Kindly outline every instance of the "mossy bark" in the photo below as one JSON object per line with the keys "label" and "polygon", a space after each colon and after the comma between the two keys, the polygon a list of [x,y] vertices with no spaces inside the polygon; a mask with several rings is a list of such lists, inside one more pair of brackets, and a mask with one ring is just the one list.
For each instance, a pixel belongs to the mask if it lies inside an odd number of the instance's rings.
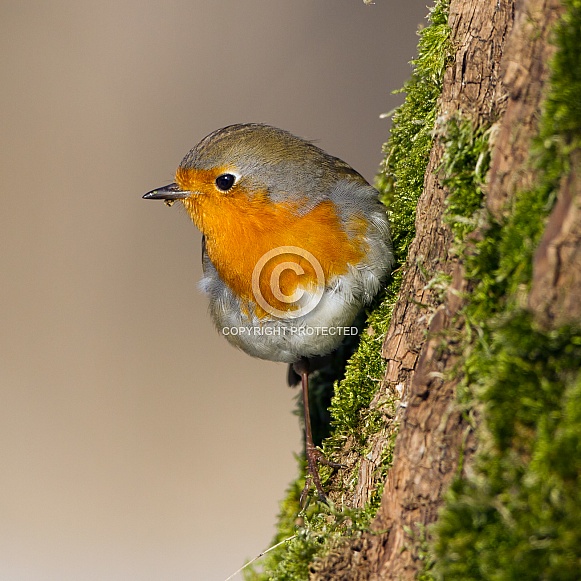
{"label": "mossy bark", "polygon": [[[429,526],[437,520],[446,492],[455,478],[473,477],[473,459],[479,447],[479,428],[483,414],[478,404],[459,404],[458,384],[465,379],[466,328],[470,327],[465,308],[480,281],[473,267],[468,274],[466,262],[493,226],[500,228],[512,210],[517,193],[530,190],[539,178],[530,158],[531,144],[540,131],[538,125],[554,49],[550,36],[564,6],[557,0],[503,0],[484,2],[451,0],[449,22],[455,57],[445,76],[436,134],[417,210],[415,238],[409,250],[400,293],[383,346],[388,365],[382,387],[371,406],[389,394],[401,400],[397,420],[400,426],[380,508],[369,532],[343,543],[311,566],[311,580],[415,579],[426,569],[426,545],[431,535]],[[532,281],[513,293],[520,307],[531,312],[539,325],[548,330],[563,324],[581,324],[581,155],[571,153],[571,171],[562,177],[557,199],[532,262]],[[444,176],[449,123],[455,120],[478,130],[485,127],[489,148],[489,171],[482,189],[482,210],[460,246],[451,210],[456,182]],[[363,458],[354,506],[363,506],[370,493],[369,461]],[[371,449],[384,446],[380,432]],[[444,291],[436,281],[451,280]]]}

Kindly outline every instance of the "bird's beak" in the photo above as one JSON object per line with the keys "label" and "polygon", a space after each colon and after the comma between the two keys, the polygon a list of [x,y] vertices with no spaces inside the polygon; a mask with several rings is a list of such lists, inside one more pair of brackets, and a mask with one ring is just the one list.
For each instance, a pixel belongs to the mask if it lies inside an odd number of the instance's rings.
{"label": "bird's beak", "polygon": [[183,190],[175,183],[168,184],[169,185],[155,189],[143,195],[143,199],[156,199],[168,201],[173,201],[186,198],[191,194],[191,192]]}

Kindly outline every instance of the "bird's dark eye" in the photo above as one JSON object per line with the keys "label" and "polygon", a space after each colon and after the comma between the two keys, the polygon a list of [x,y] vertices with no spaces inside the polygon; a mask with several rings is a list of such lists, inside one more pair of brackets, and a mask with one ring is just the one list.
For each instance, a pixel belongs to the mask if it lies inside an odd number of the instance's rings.
{"label": "bird's dark eye", "polygon": [[217,177],[215,181],[216,185],[219,189],[223,191],[227,191],[231,189],[235,182],[235,176],[231,174],[227,173],[221,175]]}

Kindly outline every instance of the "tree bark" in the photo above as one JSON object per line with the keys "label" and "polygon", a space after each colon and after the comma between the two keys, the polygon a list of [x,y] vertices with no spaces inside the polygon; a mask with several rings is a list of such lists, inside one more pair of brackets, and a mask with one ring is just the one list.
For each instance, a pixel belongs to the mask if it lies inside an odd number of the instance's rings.
{"label": "tree bark", "polygon": [[[440,184],[437,175],[445,148],[442,141],[435,139],[417,211],[416,236],[409,253],[400,297],[395,307],[382,352],[388,363],[382,390],[371,405],[376,405],[389,390],[401,395],[400,422],[393,463],[386,482],[381,506],[371,530],[375,531],[341,548],[313,565],[311,580],[413,579],[422,568],[421,548],[426,526],[436,521],[443,495],[456,473],[469,471],[477,442],[455,401],[458,378],[449,379],[463,357],[453,342],[463,325],[460,312],[470,285],[465,279],[462,261],[453,253],[451,228],[442,220],[448,191]],[[558,0],[502,0],[481,2],[451,0],[449,20],[452,42],[457,49],[453,65],[447,70],[440,105],[440,118],[445,121],[460,112],[477,126],[492,123],[491,164],[484,200],[493,216],[500,218],[515,192],[530,188],[535,178],[529,159],[531,139],[537,134],[539,113],[553,49],[549,35],[562,9]],[[527,303],[545,325],[557,324],[573,317],[581,322],[581,226],[579,161],[575,159],[577,169],[563,182],[560,198],[553,211],[534,260],[534,279]],[[366,477],[373,454],[361,464],[359,497],[354,505],[363,505],[368,494]],[[443,300],[428,283],[443,272],[453,280]],[[379,437],[372,448],[379,451],[385,443]],[[479,237],[478,229],[470,236]]]}
{"label": "tree bark", "polygon": [[548,221],[543,237],[535,254],[533,266],[533,280],[528,302],[529,307],[541,325],[549,328],[567,324],[581,323],[581,154],[575,151],[571,160],[572,172],[562,182],[557,202]]}

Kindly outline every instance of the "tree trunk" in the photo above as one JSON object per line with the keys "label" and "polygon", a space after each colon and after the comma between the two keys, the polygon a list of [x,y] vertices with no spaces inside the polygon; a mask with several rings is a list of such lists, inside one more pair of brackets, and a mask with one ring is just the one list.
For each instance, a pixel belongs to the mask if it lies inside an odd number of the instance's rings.
{"label": "tree trunk", "polygon": [[[457,402],[456,388],[462,377],[458,370],[464,356],[456,340],[465,324],[461,311],[475,283],[465,277],[465,264],[453,246],[453,233],[444,216],[449,191],[441,182],[438,174],[446,148],[442,135],[434,141],[417,211],[416,237],[409,251],[400,297],[396,305],[382,351],[388,365],[381,393],[376,398],[376,403],[389,390],[401,395],[398,433],[393,462],[385,486],[381,506],[369,533],[332,553],[312,566],[311,580],[414,579],[422,569],[427,526],[436,521],[446,492],[455,476],[470,475],[478,441],[474,432],[474,423],[469,423]],[[557,0],[500,0],[494,1],[451,0],[449,22],[456,51],[454,63],[447,71],[440,106],[439,127],[459,114],[475,127],[492,126],[490,134],[490,167],[485,188],[485,204],[492,217],[501,221],[515,193],[532,187],[536,178],[529,157],[532,139],[537,135],[540,110],[549,72],[548,67],[554,48],[549,38],[563,7]],[[581,322],[581,196],[581,156],[575,154],[572,159],[573,172],[563,178],[558,198],[533,261],[533,281],[528,297],[520,297],[543,326],[549,327],[572,321]],[[444,274],[452,281],[444,297],[435,292],[432,282]],[[362,485],[354,504],[363,505],[370,492]],[[368,482],[369,460],[362,460],[360,482]],[[487,225],[478,226],[469,238],[476,241],[484,235]],[[372,448],[379,449],[386,443],[378,440]],[[480,418],[476,410],[476,425]]]}

